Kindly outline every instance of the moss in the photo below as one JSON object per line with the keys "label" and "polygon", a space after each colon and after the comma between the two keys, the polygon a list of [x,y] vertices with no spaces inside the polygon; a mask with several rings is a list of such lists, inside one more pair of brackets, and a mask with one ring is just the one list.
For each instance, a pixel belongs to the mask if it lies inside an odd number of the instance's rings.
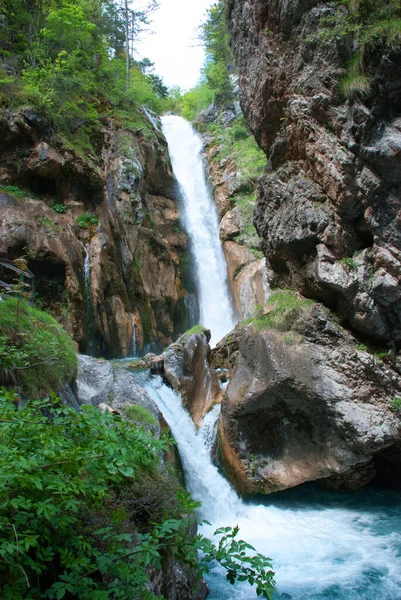
{"label": "moss", "polygon": [[142,326],[143,330],[144,340],[145,342],[150,340],[152,336],[153,326],[152,313],[150,308],[147,304],[143,304],[139,309]]}
{"label": "moss", "polygon": [[144,407],[140,405],[130,405],[125,408],[124,411],[125,416],[129,419],[137,422],[144,423],[157,426],[158,422],[155,416],[148,410]]}
{"label": "moss", "polygon": [[19,387],[22,393],[35,397],[46,395],[53,391],[59,391],[61,387],[72,379],[76,372],[77,360],[72,340],[68,336],[59,324],[49,315],[31,306],[26,301],[10,298],[0,302],[0,378],[2,383]]}
{"label": "moss", "polygon": [[293,290],[275,290],[267,302],[264,308],[258,307],[255,316],[241,323],[240,326],[245,326],[252,323],[257,330],[274,329],[281,331],[289,331],[295,329],[299,321],[314,304],[314,301],[303,297]]}
{"label": "moss", "polygon": [[185,332],[185,335],[189,337],[190,336],[195,334],[202,333],[206,330],[205,329],[202,325],[195,325],[189,330]]}

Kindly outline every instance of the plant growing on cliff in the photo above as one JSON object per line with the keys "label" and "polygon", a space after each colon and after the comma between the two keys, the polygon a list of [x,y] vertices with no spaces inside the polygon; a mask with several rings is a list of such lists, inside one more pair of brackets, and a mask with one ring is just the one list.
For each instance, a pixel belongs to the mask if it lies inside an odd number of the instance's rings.
{"label": "plant growing on cliff", "polygon": [[[0,476],[4,483],[0,500],[0,587],[3,600],[19,598],[39,598],[60,599],[68,597],[90,600],[151,598],[148,588],[148,570],[160,569],[168,555],[203,572],[211,560],[217,560],[226,569],[228,581],[248,581],[257,585],[257,594],[271,599],[274,588],[271,560],[253,552],[252,547],[237,539],[238,528],[222,528],[215,533],[221,537],[217,545],[199,535],[193,537],[194,510],[200,505],[182,490],[177,500],[164,507],[164,517],[155,523],[149,523],[149,508],[140,492],[141,478],[154,480],[153,495],[164,479],[158,469],[158,454],[165,449],[165,443],[139,428],[107,412],[103,414],[93,406],[83,406],[81,413],[63,406],[54,394],[42,401],[28,401],[22,405],[17,395],[2,388],[0,392]],[[197,557],[200,548],[203,553],[200,564]],[[152,489],[146,484],[146,495]]]}
{"label": "plant growing on cliff", "polygon": [[16,386],[20,389],[21,393],[33,395],[47,394],[52,390],[59,390],[62,385],[70,381],[76,372],[77,361],[73,343],[61,326],[49,315],[32,307],[25,301],[18,298],[9,298],[0,302],[0,383]]}
{"label": "plant growing on cliff", "polygon": [[276,329],[280,331],[285,331],[296,330],[298,322],[304,317],[307,312],[314,305],[314,301],[303,297],[298,293],[292,290],[275,290],[270,297],[264,307],[257,306],[254,317],[242,322],[240,326],[245,326],[252,323],[257,330],[270,329]]}
{"label": "plant growing on cliff", "polygon": [[399,0],[339,0],[331,4],[331,14],[320,19],[319,28],[316,32],[307,37],[305,41],[313,42],[318,39],[338,41],[345,38],[352,39],[355,55],[348,66],[348,72],[341,82],[341,88],[344,94],[350,99],[356,95],[367,94],[370,88],[370,78],[365,72],[365,63],[369,62],[368,54],[372,50],[385,49],[391,51],[399,48],[401,44],[401,6]]}
{"label": "plant growing on cliff", "polygon": [[97,226],[99,222],[98,218],[94,215],[93,215],[86,213],[85,214],[78,216],[76,220],[77,225],[82,229],[87,229],[92,226]]}

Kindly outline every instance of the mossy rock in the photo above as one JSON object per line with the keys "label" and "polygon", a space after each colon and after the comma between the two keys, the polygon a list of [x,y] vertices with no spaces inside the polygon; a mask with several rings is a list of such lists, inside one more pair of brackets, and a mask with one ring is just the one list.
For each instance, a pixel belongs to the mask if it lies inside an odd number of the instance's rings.
{"label": "mossy rock", "polygon": [[77,368],[77,359],[72,340],[54,318],[48,314],[33,307],[25,301],[14,298],[8,298],[0,301],[0,378],[2,384],[17,387],[21,393],[32,398],[45,396],[52,392],[57,392],[75,376]]}

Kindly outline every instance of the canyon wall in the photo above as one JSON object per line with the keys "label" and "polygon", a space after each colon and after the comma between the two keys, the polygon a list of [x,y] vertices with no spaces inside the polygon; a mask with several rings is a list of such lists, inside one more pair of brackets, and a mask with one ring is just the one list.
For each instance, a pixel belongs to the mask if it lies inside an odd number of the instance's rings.
{"label": "canyon wall", "polygon": [[60,320],[82,351],[105,356],[132,356],[134,336],[137,350],[153,342],[162,348],[191,325],[187,320],[186,307],[189,295],[185,281],[190,281],[187,251],[187,237],[179,223],[179,199],[165,140],[159,129],[158,121],[140,112],[136,123],[108,119],[102,132],[94,142],[93,153],[74,148],[51,133],[51,125],[44,117],[27,109],[14,113],[4,110],[0,119],[0,134],[3,141],[0,156],[0,257],[12,259],[25,256],[34,275],[36,300]]}
{"label": "canyon wall", "polygon": [[292,287],[309,297],[322,301],[339,315],[362,338],[378,344],[399,346],[401,339],[401,289],[399,283],[401,272],[401,168],[401,134],[400,127],[401,101],[400,54],[383,48],[367,57],[367,72],[371,82],[369,93],[346,100],[341,89],[341,79],[345,76],[347,64],[355,55],[351,36],[305,41],[321,27],[320,19],[332,13],[333,7],[313,1],[230,0],[228,9],[232,48],[239,68],[241,105],[258,142],[268,156],[269,166],[259,186],[255,223],[270,270],[272,286]]}

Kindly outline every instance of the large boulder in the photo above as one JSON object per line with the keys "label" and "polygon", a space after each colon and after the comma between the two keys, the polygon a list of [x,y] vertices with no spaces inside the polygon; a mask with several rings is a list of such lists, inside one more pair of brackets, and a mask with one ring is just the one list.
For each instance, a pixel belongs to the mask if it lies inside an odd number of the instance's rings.
{"label": "large boulder", "polygon": [[174,344],[170,345],[164,354],[164,376],[171,386],[182,395],[183,404],[189,412],[195,424],[200,425],[204,416],[212,406],[222,400],[223,392],[219,385],[215,371],[210,367],[210,350],[209,343],[211,335],[209,330],[200,328],[193,333],[189,332],[181,336]]}
{"label": "large boulder", "polygon": [[[112,409],[124,415],[126,408],[133,405],[143,407],[155,417],[155,422],[160,421],[162,416],[157,406],[141,386],[135,383],[133,376],[130,372],[121,366],[115,365],[112,362],[83,355],[78,355],[78,370],[76,384],[76,395],[79,405],[91,405],[95,406],[106,405]],[[160,425],[154,425],[155,431],[160,435]]]}
{"label": "large boulder", "polygon": [[[281,317],[280,330],[264,327],[263,316],[226,338],[216,352],[229,363],[231,355],[235,357],[234,370],[223,401],[220,428],[220,453],[227,471],[239,489],[245,493],[268,493],[296,486],[308,481],[323,480],[334,489],[356,489],[369,482],[386,465],[401,484],[401,419],[392,409],[392,403],[401,393],[401,361],[391,364],[391,353],[384,361],[357,344],[354,338],[328,317],[320,305],[311,305],[292,319]],[[272,318],[267,313],[265,324]]]}

